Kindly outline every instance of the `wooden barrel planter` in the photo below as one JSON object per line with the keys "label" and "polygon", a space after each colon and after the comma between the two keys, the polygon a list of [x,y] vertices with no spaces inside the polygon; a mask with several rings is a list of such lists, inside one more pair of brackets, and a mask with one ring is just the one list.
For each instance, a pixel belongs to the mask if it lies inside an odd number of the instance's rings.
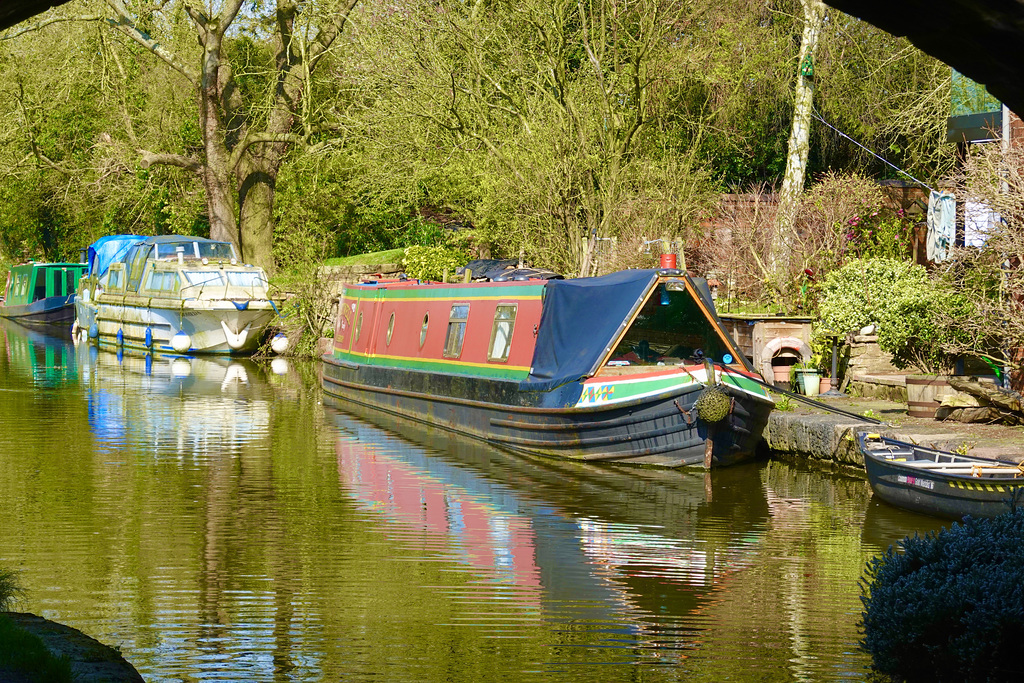
{"label": "wooden barrel planter", "polygon": [[907,375],[906,384],[908,403],[907,416],[934,419],[936,411],[940,406],[942,398],[956,392],[950,386],[945,376],[929,375]]}

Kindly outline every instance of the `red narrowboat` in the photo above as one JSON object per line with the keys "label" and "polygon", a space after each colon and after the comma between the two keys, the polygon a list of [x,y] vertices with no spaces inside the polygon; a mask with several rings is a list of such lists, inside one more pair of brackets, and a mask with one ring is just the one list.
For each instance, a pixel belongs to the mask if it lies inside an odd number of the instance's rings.
{"label": "red narrowboat", "polygon": [[774,404],[741,352],[719,322],[705,284],[676,269],[623,271],[600,277],[564,280],[531,278],[451,284],[406,280],[372,281],[346,286],[340,301],[332,351],[323,357],[324,392],[340,399],[465,434],[514,452],[574,459],[672,467],[688,465],[725,466],[752,457]]}

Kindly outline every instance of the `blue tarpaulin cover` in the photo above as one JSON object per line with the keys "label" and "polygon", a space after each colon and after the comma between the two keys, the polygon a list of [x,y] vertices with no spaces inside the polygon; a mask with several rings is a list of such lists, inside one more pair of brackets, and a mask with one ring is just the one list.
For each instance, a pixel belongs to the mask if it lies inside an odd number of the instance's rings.
{"label": "blue tarpaulin cover", "polygon": [[102,277],[107,271],[111,264],[122,259],[132,246],[146,240],[146,236],[130,235],[114,235],[100,238],[88,247],[87,260],[89,267],[89,275],[98,277]]}
{"label": "blue tarpaulin cover", "polygon": [[627,270],[599,277],[564,280],[549,280],[545,286],[543,311],[539,325],[531,375],[522,383],[523,389],[545,391],[588,376],[602,357],[631,313],[658,278],[658,273],[653,270]]}

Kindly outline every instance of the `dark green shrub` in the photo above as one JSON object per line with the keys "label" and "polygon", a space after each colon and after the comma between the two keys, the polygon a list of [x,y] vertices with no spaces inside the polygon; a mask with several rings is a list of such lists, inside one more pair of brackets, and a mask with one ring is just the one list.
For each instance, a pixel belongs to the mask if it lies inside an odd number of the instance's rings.
{"label": "dark green shrub", "polygon": [[0,568],[0,612],[6,611],[10,610],[15,600],[22,592],[18,579],[18,573],[12,570],[4,568]]}
{"label": "dark green shrub", "polygon": [[963,522],[924,537],[905,538],[897,548],[869,561],[862,585],[863,596],[862,646],[871,654],[876,670],[910,681],[999,681],[1024,680],[1024,661],[1020,656],[1024,635],[1024,511],[1018,508],[997,518],[976,520],[967,517]]}
{"label": "dark green shrub", "polygon": [[5,669],[23,675],[12,679],[17,680],[45,681],[49,683],[70,683],[73,679],[70,661],[66,656],[56,656],[49,651],[40,637],[19,627],[5,615],[0,614],[0,675]]}

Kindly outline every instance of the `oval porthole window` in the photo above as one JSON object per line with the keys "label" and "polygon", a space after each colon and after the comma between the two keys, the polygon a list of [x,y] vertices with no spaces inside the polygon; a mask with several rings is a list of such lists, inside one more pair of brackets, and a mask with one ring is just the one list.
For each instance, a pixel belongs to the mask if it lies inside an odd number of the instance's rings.
{"label": "oval porthole window", "polygon": [[423,319],[420,336],[420,348],[422,348],[425,342],[428,326],[429,314],[425,314]]}
{"label": "oval porthole window", "polygon": [[354,340],[357,341],[359,340],[363,318],[363,313],[364,312],[360,311],[357,318],[356,326],[354,332]]}
{"label": "oval porthole window", "polygon": [[386,337],[386,345],[390,345],[391,340],[394,328],[395,320],[395,314],[393,311],[389,320]]}

